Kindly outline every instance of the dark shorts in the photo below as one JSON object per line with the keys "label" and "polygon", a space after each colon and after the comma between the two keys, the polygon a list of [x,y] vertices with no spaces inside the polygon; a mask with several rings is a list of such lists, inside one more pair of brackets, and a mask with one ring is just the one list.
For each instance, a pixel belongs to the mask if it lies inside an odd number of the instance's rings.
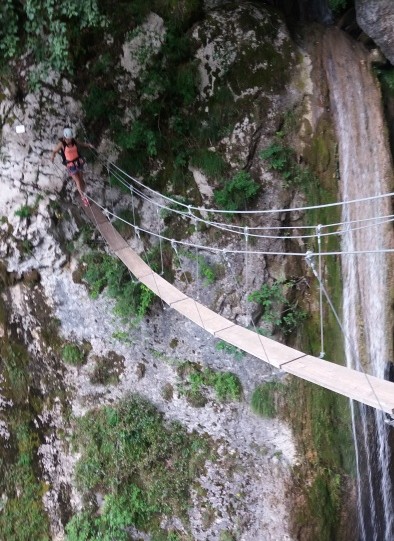
{"label": "dark shorts", "polygon": [[79,172],[82,172],[83,170],[84,165],[85,161],[84,162],[83,158],[79,158],[79,159],[74,161],[67,164],[67,170],[70,175],[73,175]]}

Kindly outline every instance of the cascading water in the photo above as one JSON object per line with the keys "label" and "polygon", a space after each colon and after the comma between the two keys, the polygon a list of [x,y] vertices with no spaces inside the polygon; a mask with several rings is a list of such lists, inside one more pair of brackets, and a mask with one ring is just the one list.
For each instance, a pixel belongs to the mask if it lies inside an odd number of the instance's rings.
{"label": "cascading water", "polygon": [[[327,76],[331,106],[337,134],[340,172],[340,190],[342,200],[351,200],[390,192],[392,177],[392,165],[378,82],[373,75],[366,50],[338,29],[330,28],[325,32],[324,43],[325,68]],[[389,282],[389,259],[393,256],[383,253],[364,255],[350,255],[342,257],[343,295],[343,323],[345,335],[345,349],[348,366],[362,370],[382,378],[392,358]],[[359,522],[359,538],[366,541],[394,540],[393,490],[390,469],[391,458],[388,440],[389,427],[383,413],[352,402],[353,430],[356,454]],[[390,225],[372,225],[366,221],[366,226],[343,234],[342,250],[347,251],[392,248],[392,231]],[[343,222],[392,214],[390,198],[385,198],[343,206]]]}

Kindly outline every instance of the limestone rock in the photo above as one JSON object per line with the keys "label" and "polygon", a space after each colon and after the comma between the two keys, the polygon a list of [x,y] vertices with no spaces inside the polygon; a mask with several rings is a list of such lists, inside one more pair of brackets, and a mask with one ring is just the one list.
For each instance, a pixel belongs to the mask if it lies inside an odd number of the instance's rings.
{"label": "limestone rock", "polygon": [[389,61],[394,65],[394,36],[393,32],[394,24],[394,4],[392,0],[375,0],[372,2],[369,0],[355,0],[357,22],[361,29],[376,42]]}

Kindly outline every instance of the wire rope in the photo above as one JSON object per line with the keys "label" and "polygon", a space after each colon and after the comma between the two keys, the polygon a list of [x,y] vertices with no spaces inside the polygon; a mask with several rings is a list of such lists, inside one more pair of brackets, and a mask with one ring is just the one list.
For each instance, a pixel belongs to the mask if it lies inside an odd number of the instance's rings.
{"label": "wire rope", "polygon": [[252,210],[247,211],[218,209],[198,207],[180,202],[157,192],[134,177],[128,174],[111,161],[108,162],[124,175],[132,180],[141,187],[169,201],[174,204],[178,204],[186,208],[189,208],[196,211],[201,211],[213,214],[240,214],[242,215],[247,214],[256,215],[278,213],[313,210],[336,207],[351,204],[370,201],[393,196],[394,192],[391,192],[362,198],[358,198],[346,201],[342,201],[317,205],[290,208],[274,209]]}
{"label": "wire rope", "polygon": [[[321,287],[319,286],[319,303],[320,325],[320,344],[321,344],[319,357],[323,359],[325,355],[324,346],[324,337],[323,314],[323,292]],[[321,237],[320,233],[321,229],[320,226],[317,226],[316,231],[317,235],[318,255],[318,260],[319,284],[322,282],[322,267],[321,244]]]}
{"label": "wire rope", "polygon": [[[345,251],[333,251],[321,252],[322,257],[330,255],[336,256],[341,255],[361,255],[365,254],[388,253],[394,252],[394,248],[388,248],[386,249],[376,249]],[[304,253],[300,252],[269,251],[259,250],[247,250],[249,251],[241,250],[227,249],[227,253],[244,254],[246,253],[250,254],[271,255],[292,256],[305,257]],[[211,246],[198,245],[198,244],[181,240],[176,240],[176,243],[188,247],[198,247],[199,250],[204,250],[218,253],[222,251],[222,248]],[[157,238],[161,237],[161,239],[170,242],[175,239],[173,239],[139,227],[135,226],[123,218],[113,215],[117,219],[149,235]],[[112,213],[106,209],[99,203],[92,198],[89,198],[100,208],[105,212],[112,215]]]}
{"label": "wire rope", "polygon": [[[176,245],[177,243],[178,242],[173,239],[171,241],[171,245],[177,257],[179,266],[183,274],[187,286],[190,286],[190,283],[186,273],[183,269],[178,250]],[[194,299],[190,297],[187,297],[192,300],[195,306],[198,316],[200,320],[200,325],[205,331],[206,329],[203,319],[200,312],[199,303]]]}
{"label": "wire rope", "polygon": [[[182,211],[178,209],[172,208],[153,200],[134,187],[122,180],[115,173],[114,177],[122,183],[127,188],[131,190],[138,195],[145,201],[152,203],[164,211],[172,212],[183,217],[192,217],[196,220],[208,226],[214,227],[220,230],[236,234],[243,235],[243,230],[245,226],[234,226],[231,224],[225,224],[204,219],[197,216],[190,211],[195,207],[178,202],[176,202],[188,209],[188,212]],[[320,228],[337,227],[345,226],[346,230],[333,231],[319,234],[322,236],[339,236],[349,232],[348,224],[357,223],[369,222],[373,220],[382,220],[377,223],[350,229],[352,231],[359,230],[364,228],[382,225],[394,221],[394,215],[388,215],[384,216],[379,216],[345,222],[340,222],[332,224],[320,224]],[[296,240],[316,238],[316,234],[300,235],[265,235],[249,233],[250,236],[255,238],[279,240],[287,239],[290,240]],[[305,228],[311,229],[316,229],[316,225],[312,226],[295,226],[291,227],[287,226],[268,227],[264,228],[249,227],[249,230],[291,230]],[[153,192],[160,197],[164,198],[166,196]]]}

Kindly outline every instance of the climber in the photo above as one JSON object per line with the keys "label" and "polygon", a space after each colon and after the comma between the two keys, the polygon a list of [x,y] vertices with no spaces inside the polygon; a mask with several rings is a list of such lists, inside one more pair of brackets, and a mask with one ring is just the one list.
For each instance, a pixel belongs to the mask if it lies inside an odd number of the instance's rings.
{"label": "climber", "polygon": [[63,137],[59,139],[59,142],[53,150],[51,159],[53,163],[57,153],[61,154],[63,166],[65,165],[69,174],[75,182],[78,191],[81,197],[83,205],[86,207],[90,204],[85,194],[85,184],[83,176],[83,168],[85,161],[79,153],[79,147],[94,148],[93,144],[82,143],[75,140],[73,136],[73,130],[69,127],[65,127],[63,133]]}

